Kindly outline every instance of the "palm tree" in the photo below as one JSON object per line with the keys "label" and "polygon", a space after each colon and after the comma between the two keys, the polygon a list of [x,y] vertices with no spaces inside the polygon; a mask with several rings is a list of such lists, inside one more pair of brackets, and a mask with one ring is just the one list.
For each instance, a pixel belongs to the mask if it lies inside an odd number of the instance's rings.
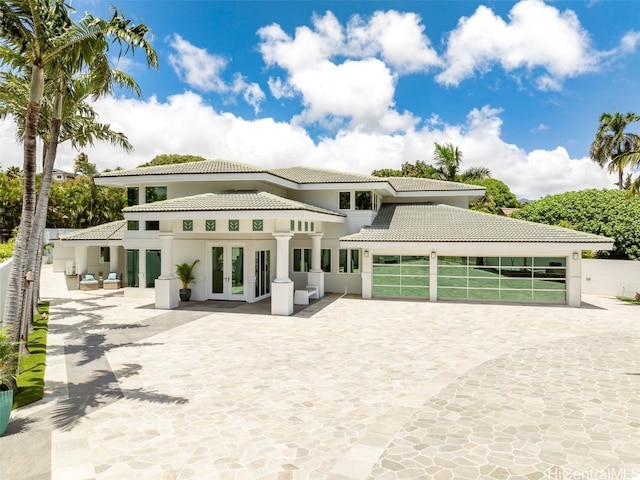
{"label": "palm tree", "polygon": [[436,162],[434,166],[438,169],[433,178],[454,182],[466,182],[476,180],[481,180],[491,177],[490,170],[485,167],[474,167],[462,172],[459,171],[462,158],[462,153],[459,148],[451,143],[444,145],[434,142],[435,147],[433,157]]}
{"label": "palm tree", "polygon": [[[51,141],[47,154],[51,149],[52,167],[60,131],[63,90],[76,73],[86,71],[90,75],[95,95],[110,93],[113,84],[110,80],[113,74],[106,54],[110,42],[120,47],[120,55],[138,47],[144,48],[149,65],[157,66],[157,58],[154,50],[144,37],[149,29],[144,25],[132,25],[115,7],[112,19],[107,21],[87,14],[78,23],[71,20],[65,0],[15,0],[0,2],[0,62],[7,66],[6,70],[30,75],[29,95],[25,114],[23,140],[24,150],[24,196],[21,220],[8,287],[4,321],[8,325],[18,326],[20,322],[21,285],[26,272],[27,257],[36,206],[35,199],[36,141],[38,133],[39,116],[45,91],[45,70],[59,93],[54,102]],[[22,330],[15,328],[18,333]]]}
{"label": "palm tree", "polygon": [[640,149],[640,136],[634,133],[626,132],[626,128],[632,123],[640,121],[640,116],[630,112],[625,114],[617,112],[613,114],[606,113],[601,114],[599,121],[599,126],[595,134],[595,138],[590,147],[590,157],[602,167],[608,165],[609,174],[617,171],[618,175],[618,184],[619,189],[624,189],[624,168],[633,163],[633,158],[630,154]]}

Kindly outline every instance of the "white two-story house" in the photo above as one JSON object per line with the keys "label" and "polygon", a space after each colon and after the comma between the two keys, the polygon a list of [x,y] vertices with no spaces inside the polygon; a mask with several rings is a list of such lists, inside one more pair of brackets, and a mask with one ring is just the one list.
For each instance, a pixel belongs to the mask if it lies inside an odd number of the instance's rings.
{"label": "white two-story house", "polygon": [[129,206],[123,210],[125,220],[83,230],[61,237],[57,264],[60,271],[71,260],[78,274],[90,271],[121,272],[126,295],[148,295],[154,297],[156,308],[168,309],[178,307],[180,285],[174,274],[176,264],[198,260],[192,298],[254,302],[270,297],[272,314],[291,315],[296,294],[308,288],[314,298],[324,296],[326,292],[357,294],[365,298],[402,298],[434,301],[455,299],[492,301],[547,302],[581,305],[581,250],[611,250],[613,240],[600,236],[468,210],[468,202],[483,197],[484,189],[478,186],[425,179],[398,177],[385,178],[305,167],[264,168],[228,161],[208,161],[114,171],[97,176],[96,184],[126,189]]}

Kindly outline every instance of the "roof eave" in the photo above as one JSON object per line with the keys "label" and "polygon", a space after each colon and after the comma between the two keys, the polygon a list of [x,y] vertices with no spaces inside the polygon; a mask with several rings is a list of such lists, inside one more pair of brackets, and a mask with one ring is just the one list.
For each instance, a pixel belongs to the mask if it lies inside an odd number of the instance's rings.
{"label": "roof eave", "polygon": [[440,241],[390,240],[386,241],[380,240],[349,239],[343,237],[339,239],[341,248],[364,248],[380,250],[384,250],[399,244],[406,248],[419,248],[428,252],[433,251],[469,249],[470,244],[478,251],[494,250],[502,254],[515,253],[521,254],[523,249],[529,250],[533,252],[545,250],[577,251],[588,250],[613,250],[614,246],[613,242],[583,242],[520,241]]}
{"label": "roof eave", "polygon": [[187,213],[192,220],[225,219],[254,219],[258,217],[273,219],[307,220],[334,223],[345,223],[347,216],[336,213],[327,213],[317,212],[301,209],[263,210],[256,209],[248,210],[240,209],[218,210],[194,210],[185,209],[181,210],[124,212],[125,220],[180,220],[184,219]]}

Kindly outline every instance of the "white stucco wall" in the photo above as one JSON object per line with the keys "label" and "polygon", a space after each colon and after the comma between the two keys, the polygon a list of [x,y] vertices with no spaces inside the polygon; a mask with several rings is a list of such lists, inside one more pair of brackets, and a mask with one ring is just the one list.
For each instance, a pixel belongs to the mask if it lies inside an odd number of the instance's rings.
{"label": "white stucco wall", "polygon": [[636,292],[640,292],[640,261],[595,259],[582,259],[582,293],[591,294],[613,296],[621,296],[634,297]]}

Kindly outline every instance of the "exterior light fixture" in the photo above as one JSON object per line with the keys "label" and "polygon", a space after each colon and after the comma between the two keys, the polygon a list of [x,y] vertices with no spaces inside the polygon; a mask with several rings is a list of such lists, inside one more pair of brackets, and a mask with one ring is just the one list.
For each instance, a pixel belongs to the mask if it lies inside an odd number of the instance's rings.
{"label": "exterior light fixture", "polygon": [[573,252],[572,256],[573,260],[578,260],[579,258],[579,253],[577,252]]}
{"label": "exterior light fixture", "polygon": [[367,258],[369,257],[369,252],[368,250],[364,250],[364,257]]}
{"label": "exterior light fixture", "polygon": [[432,251],[430,255],[431,257],[431,259],[435,260],[437,255],[436,256],[436,252],[434,251]]}

